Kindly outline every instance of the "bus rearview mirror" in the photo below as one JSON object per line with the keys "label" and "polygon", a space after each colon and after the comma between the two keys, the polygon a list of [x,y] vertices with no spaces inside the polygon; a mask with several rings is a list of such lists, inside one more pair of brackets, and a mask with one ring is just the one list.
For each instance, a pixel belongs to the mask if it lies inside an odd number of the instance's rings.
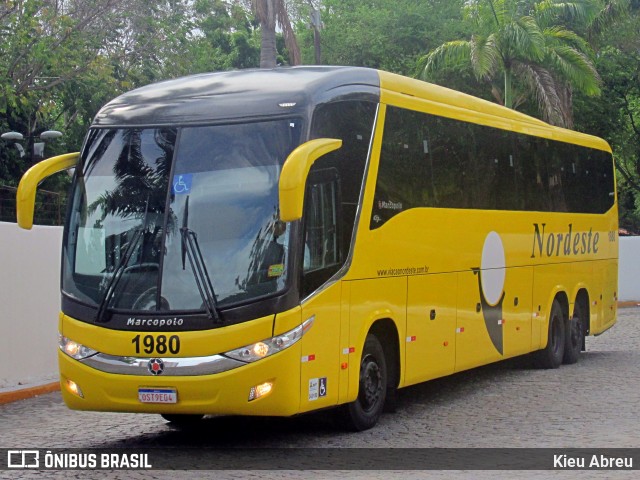
{"label": "bus rearview mirror", "polygon": [[59,172],[76,166],[79,155],[79,153],[75,152],[54,157],[44,160],[32,166],[23,176],[19,184],[16,196],[17,221],[19,226],[24,229],[31,230],[33,223],[37,187],[46,178]]}
{"label": "bus rearview mirror", "polygon": [[288,157],[285,162],[280,177],[279,186],[280,219],[284,222],[290,222],[302,218],[303,206],[306,180],[312,166],[317,159],[330,152],[339,149],[342,145],[342,140],[336,139],[323,138],[309,141],[296,148]]}

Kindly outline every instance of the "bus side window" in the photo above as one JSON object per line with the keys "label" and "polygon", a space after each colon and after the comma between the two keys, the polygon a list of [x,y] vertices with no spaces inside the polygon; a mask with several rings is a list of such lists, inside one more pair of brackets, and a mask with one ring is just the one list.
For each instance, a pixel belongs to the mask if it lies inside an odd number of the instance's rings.
{"label": "bus side window", "polygon": [[309,178],[307,186],[304,216],[304,246],[302,294],[306,296],[318,288],[338,271],[343,262],[340,223],[341,214],[340,209],[341,201],[339,176],[335,168],[312,172]]}

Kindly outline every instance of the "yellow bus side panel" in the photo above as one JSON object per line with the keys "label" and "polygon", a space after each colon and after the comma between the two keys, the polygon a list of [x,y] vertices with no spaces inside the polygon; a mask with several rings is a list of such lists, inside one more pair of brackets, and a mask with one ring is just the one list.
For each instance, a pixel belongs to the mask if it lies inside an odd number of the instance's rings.
{"label": "yellow bus side panel", "polygon": [[302,320],[302,314],[300,306],[292,309],[285,312],[277,313],[274,321],[273,332],[273,336],[280,335],[292,330],[301,324]]}
{"label": "yellow bus side panel", "polygon": [[601,322],[598,326],[592,333],[597,334],[604,332],[612,326],[616,322],[618,290],[617,280],[618,260],[613,260],[598,263],[598,274],[603,280],[602,297],[599,301],[601,312]]}
{"label": "yellow bus side panel", "polygon": [[350,330],[349,328],[350,322],[351,286],[351,282],[342,281],[341,284],[342,289],[341,314],[340,342],[341,348],[340,365],[341,363],[339,394],[339,404],[345,403],[349,397],[349,371],[360,366],[355,354],[355,346],[352,353],[352,347],[349,340]]}
{"label": "yellow bus side panel", "polygon": [[408,276],[407,324],[406,337],[406,370],[404,380],[405,386],[454,373],[456,349],[456,305],[458,273]]}
{"label": "yellow bus side panel", "polygon": [[458,307],[456,337],[456,357],[455,368],[456,372],[497,361],[503,358],[493,342],[488,329],[484,311],[481,307],[478,311],[479,295],[479,288],[477,275],[471,271],[458,273]]}
{"label": "yellow bus side panel", "polygon": [[[453,209],[414,208],[399,213],[380,227],[373,230],[369,229],[370,215],[361,220],[352,265],[346,278],[351,279],[376,278],[399,275],[442,273],[461,271],[470,271],[481,266],[483,246],[490,232],[497,232],[504,247],[506,267],[522,267],[542,265],[557,265],[558,272],[564,272],[566,265],[576,262],[590,262],[617,258],[617,244],[607,242],[609,230],[608,216],[615,214],[613,210],[605,216],[535,212],[492,211]],[[585,250],[596,245],[597,252]],[[577,237],[581,241],[573,247]],[[583,236],[585,240],[584,252],[582,241]],[[565,255],[565,244],[569,247]]]}
{"label": "yellow bus side panel", "polygon": [[[405,353],[406,321],[407,277],[397,277],[366,280],[351,282],[350,289],[350,295],[349,344],[353,351],[349,356],[349,393],[346,401],[353,401],[357,397],[359,381],[359,367],[366,335],[377,320],[391,319],[394,323],[398,332],[401,373],[405,371],[404,363]],[[404,385],[404,380],[401,376],[400,385]],[[391,341],[391,339],[382,339],[382,341]]]}
{"label": "yellow bus side panel", "polygon": [[302,304],[303,321],[314,316],[313,326],[301,340],[300,377],[300,411],[304,412],[320,408],[336,405],[339,397],[341,380],[340,374],[341,320],[341,282],[333,284]]}
{"label": "yellow bus side panel", "polygon": [[[423,309],[429,305],[455,305],[455,339],[455,372],[546,347],[548,317],[553,300],[560,291],[566,295],[570,313],[578,290],[585,288],[590,299],[604,305],[598,296],[603,295],[609,325],[615,321],[615,280],[617,244],[611,235],[611,220],[617,211],[614,207],[605,215],[416,208],[398,213],[381,227],[370,230],[367,217],[361,220],[352,266],[346,278],[355,280],[352,285],[369,282],[373,285],[365,295],[352,297],[352,320],[360,302],[389,302],[404,291],[403,279],[408,283],[407,332],[400,344],[406,349],[403,386],[445,374],[449,368],[449,353],[442,354],[442,332],[436,330],[428,340],[437,351],[423,352],[419,339],[414,346],[405,338],[423,337],[429,327],[419,322],[427,316]],[[504,254],[504,266],[495,265],[483,271],[483,250],[489,238],[497,238]],[[492,304],[485,299],[481,283],[496,271],[504,271],[503,283],[495,286],[501,295]],[[432,371],[422,363],[426,355],[440,356],[442,372]],[[598,313],[592,308],[592,334],[601,331]],[[421,282],[429,289],[428,297],[419,298]],[[601,273],[589,272],[599,264]],[[384,288],[374,287],[380,281]],[[457,283],[452,280],[457,274]]]}
{"label": "yellow bus side panel", "polygon": [[533,267],[514,267],[507,269],[506,274],[507,281],[510,288],[505,294],[503,305],[503,318],[502,327],[504,339],[504,358],[507,358],[527,353],[531,351],[532,330],[533,326],[532,317],[532,301]]}

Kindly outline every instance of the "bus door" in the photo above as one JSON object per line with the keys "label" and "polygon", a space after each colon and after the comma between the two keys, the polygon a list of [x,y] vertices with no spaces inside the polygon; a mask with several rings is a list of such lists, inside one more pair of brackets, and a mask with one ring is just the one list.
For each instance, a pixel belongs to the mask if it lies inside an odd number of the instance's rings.
{"label": "bus door", "polygon": [[341,282],[327,283],[340,269],[344,261],[341,240],[340,209],[341,201],[340,182],[337,169],[331,168],[311,172],[308,178],[305,200],[302,237],[304,241],[301,284],[303,301],[302,306],[303,321],[313,317],[313,325],[301,342],[301,412],[337,404],[339,396],[340,374],[340,348],[342,336],[348,337],[348,329],[341,324]]}

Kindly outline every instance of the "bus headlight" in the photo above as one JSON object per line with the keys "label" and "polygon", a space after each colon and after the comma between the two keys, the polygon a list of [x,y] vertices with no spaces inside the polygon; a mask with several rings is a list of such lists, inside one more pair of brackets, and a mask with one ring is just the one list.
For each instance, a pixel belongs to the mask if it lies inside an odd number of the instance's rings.
{"label": "bus headlight", "polygon": [[283,334],[233,350],[224,353],[224,355],[233,359],[249,363],[259,360],[279,352],[291,346],[299,341],[302,337],[311,327],[315,319],[314,315],[297,327]]}
{"label": "bus headlight", "polygon": [[60,334],[59,335],[59,347],[64,353],[73,358],[77,360],[81,360],[85,358],[89,357],[98,353],[96,350],[92,349],[67,338]]}

